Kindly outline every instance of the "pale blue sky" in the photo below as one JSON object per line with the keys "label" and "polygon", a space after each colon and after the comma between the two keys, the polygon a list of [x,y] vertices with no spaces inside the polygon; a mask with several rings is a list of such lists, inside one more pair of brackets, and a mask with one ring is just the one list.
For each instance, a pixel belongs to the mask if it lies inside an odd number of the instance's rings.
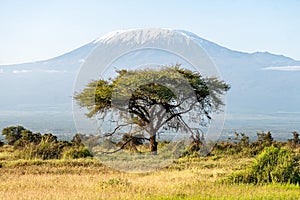
{"label": "pale blue sky", "polygon": [[47,1],[35,0],[20,1],[14,0],[0,0],[0,64],[20,63],[46,59],[68,52],[87,43],[108,32],[120,29],[144,28],[150,27],[184,29],[195,33],[199,36],[229,48],[245,52],[268,51],[277,54],[282,54],[300,60],[300,1],[295,0],[279,1],[272,0],[242,1],[229,0],[225,1],[207,1],[187,0],[183,1],[169,0],[151,0],[147,1],[137,0],[109,0],[105,1],[87,0],[51,0]]}

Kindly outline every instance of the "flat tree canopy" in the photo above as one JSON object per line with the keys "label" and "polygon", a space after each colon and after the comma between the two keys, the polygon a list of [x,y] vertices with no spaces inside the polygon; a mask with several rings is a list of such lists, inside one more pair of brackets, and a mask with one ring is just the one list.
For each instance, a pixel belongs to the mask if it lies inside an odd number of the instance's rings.
{"label": "flat tree canopy", "polygon": [[[104,117],[113,113],[117,115],[120,122],[116,128],[111,132],[105,133],[104,136],[111,136],[118,133],[121,128],[128,125],[135,126],[135,132],[130,132],[129,134],[140,132],[146,133],[143,138],[149,141],[150,152],[155,153],[157,150],[157,132],[165,128],[171,128],[178,132],[181,131],[190,132],[191,128],[186,120],[186,118],[202,126],[209,123],[212,113],[221,110],[224,104],[222,97],[231,87],[224,82],[213,77],[208,78],[202,77],[200,73],[183,68],[178,65],[173,66],[166,66],[159,69],[127,70],[119,70],[116,77],[106,80],[103,79],[92,81],[81,92],[76,93],[74,97],[80,107],[84,107],[88,109],[87,117],[91,118],[97,116]],[[125,145],[136,137],[126,137],[130,140],[124,142]]]}

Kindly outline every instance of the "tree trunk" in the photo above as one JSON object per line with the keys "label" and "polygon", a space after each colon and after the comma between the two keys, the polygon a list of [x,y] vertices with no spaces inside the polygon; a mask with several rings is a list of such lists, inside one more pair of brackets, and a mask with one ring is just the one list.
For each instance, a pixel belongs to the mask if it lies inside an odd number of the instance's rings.
{"label": "tree trunk", "polygon": [[150,145],[149,143],[150,147],[150,153],[154,155],[158,154],[157,153],[157,144],[158,144],[156,140],[156,135],[152,135],[151,137],[150,135]]}

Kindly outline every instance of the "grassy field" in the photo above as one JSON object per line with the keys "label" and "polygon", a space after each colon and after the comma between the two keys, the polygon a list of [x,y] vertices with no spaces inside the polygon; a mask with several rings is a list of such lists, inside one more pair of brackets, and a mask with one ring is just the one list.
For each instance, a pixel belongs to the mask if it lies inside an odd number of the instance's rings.
{"label": "grassy field", "polygon": [[0,157],[0,199],[110,199],[300,199],[300,187],[295,185],[281,185],[277,184],[265,185],[253,185],[243,184],[237,185],[223,184],[220,180],[233,171],[245,168],[252,160],[251,158],[239,158],[234,156],[194,158],[188,158],[180,159],[168,167],[158,171],[146,173],[129,173],[116,171],[101,164],[98,160],[94,159],[54,160],[18,160],[10,159],[8,153],[1,152]]}

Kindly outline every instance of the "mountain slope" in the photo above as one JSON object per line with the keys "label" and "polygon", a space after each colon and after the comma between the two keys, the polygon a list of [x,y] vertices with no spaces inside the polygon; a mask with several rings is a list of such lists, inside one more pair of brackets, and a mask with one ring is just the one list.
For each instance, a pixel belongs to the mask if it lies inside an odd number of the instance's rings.
{"label": "mountain slope", "polygon": [[[281,55],[276,55],[266,52],[249,53],[234,51],[199,37],[192,33],[181,30],[168,30],[161,32],[152,33],[139,31],[119,31],[110,33],[66,54],[44,61],[14,65],[0,65],[0,126],[5,126],[14,123],[29,123],[18,115],[23,112],[31,113],[26,119],[38,116],[33,113],[39,112],[39,117],[44,115],[45,123],[52,124],[48,129],[64,129],[65,127],[55,122],[66,120],[70,130],[74,130],[74,126],[72,123],[72,103],[73,87],[77,73],[82,64],[95,47],[102,44],[109,45],[120,42],[125,43],[141,43],[153,40],[158,41],[162,39],[175,37],[179,34],[186,36],[186,40],[192,40],[201,46],[211,58],[219,70],[222,78],[232,86],[231,90],[228,94],[228,110],[229,116],[234,113],[243,114],[285,113],[300,112],[300,106],[298,105],[300,101],[300,70],[293,70],[280,71],[281,68],[275,68],[273,67],[300,66],[300,62]],[[20,122],[5,120],[16,114]],[[141,60],[147,56],[151,56],[156,57],[155,52],[151,52],[146,55],[139,55]],[[29,120],[31,126],[35,126],[33,120]],[[159,59],[164,60],[163,55]]]}

